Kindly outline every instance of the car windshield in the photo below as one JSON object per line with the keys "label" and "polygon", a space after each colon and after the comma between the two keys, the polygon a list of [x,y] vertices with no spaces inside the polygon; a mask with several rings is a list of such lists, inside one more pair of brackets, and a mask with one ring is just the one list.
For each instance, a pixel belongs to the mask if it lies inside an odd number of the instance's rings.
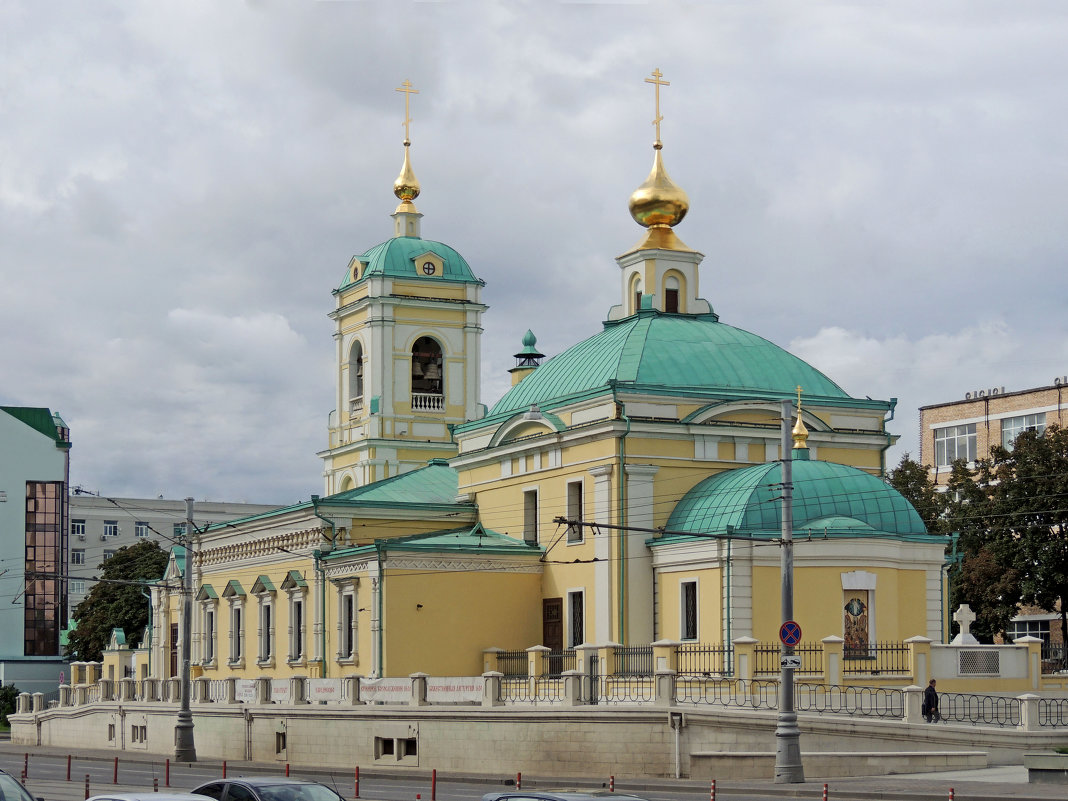
{"label": "car windshield", "polygon": [[0,801],[34,801],[33,796],[12,777],[5,773],[0,773]]}
{"label": "car windshield", "polygon": [[306,784],[284,784],[259,786],[257,789],[262,801],[339,801],[339,795],[326,786],[314,783]]}

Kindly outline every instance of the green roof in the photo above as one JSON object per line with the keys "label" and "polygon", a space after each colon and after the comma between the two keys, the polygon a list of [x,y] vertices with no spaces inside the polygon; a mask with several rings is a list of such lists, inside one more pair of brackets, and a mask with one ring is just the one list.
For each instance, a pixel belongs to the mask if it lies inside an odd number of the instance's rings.
{"label": "green roof", "polygon": [[201,585],[199,590],[194,599],[198,601],[211,600],[218,600],[218,595],[211,584],[206,583]]}
{"label": "green roof", "polygon": [[[886,536],[897,538],[931,538],[917,512],[899,492],[879,478],[854,467],[822,461],[794,460],[793,464],[793,530],[796,535],[839,535]],[[669,534],[653,544],[689,534],[722,535],[728,533],[772,539],[781,535],[782,462],[770,462],[719,473],[704,480],[691,489],[676,505],[666,525]]]}
{"label": "green roof", "polygon": [[49,409],[41,407],[28,407],[0,406],[0,410],[8,414],[31,428],[53,440],[58,444],[68,445],[60,436],[58,428],[61,424],[65,427],[62,420],[58,415],[54,415]]}
{"label": "green roof", "polygon": [[[360,270],[360,280],[354,283],[348,271],[339,289],[358,283],[370,276],[380,276],[431,281],[454,281],[483,284],[481,280],[476,278],[466,260],[453,248],[443,243],[416,237],[394,237],[372,248],[356,258],[365,266]],[[442,277],[433,277],[424,275],[417,261],[419,257],[430,252],[442,260],[444,268]]]}
{"label": "green roof", "polygon": [[473,526],[379,540],[373,545],[339,549],[329,553],[328,559],[345,558],[361,552],[373,553],[377,550],[388,551],[416,551],[431,552],[454,551],[469,553],[500,554],[505,553],[540,556],[543,552],[542,548],[519,539],[487,529],[479,522]]}
{"label": "green roof", "polygon": [[431,459],[427,466],[350,490],[329,496],[320,502],[337,503],[359,502],[377,504],[400,503],[407,504],[454,504],[459,488],[457,472],[444,459]]}
{"label": "green roof", "polygon": [[605,323],[604,330],[543,363],[504,395],[488,416],[527,410],[532,403],[544,407],[614,386],[637,391],[687,396],[752,397],[789,398],[800,384],[807,400],[844,400],[853,405],[869,405],[870,401],[855,401],[827,376],[782,348],[754,334],[719,322],[715,315],[670,315],[649,309],[619,321]]}

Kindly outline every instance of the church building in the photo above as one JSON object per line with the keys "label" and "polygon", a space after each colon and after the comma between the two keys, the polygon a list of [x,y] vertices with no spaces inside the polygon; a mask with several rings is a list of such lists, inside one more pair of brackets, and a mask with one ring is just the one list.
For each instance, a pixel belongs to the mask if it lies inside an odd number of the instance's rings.
{"label": "church building", "polygon": [[[531,331],[521,343],[511,389],[488,409],[479,400],[483,281],[454,247],[422,237],[422,216],[414,206],[421,189],[411,166],[407,83],[404,151],[391,237],[351,259],[334,294],[336,400],[323,458],[325,493],[304,503],[208,529],[196,538],[190,564],[196,593],[192,650],[195,672],[212,677],[343,676],[478,675],[484,648],[522,649],[541,644],[556,652],[582,644],[647,645],[654,641],[728,643],[740,637],[774,640],[779,628],[782,459],[792,458],[796,618],[810,640],[837,635],[853,648],[920,635],[940,640],[944,603],[944,538],[928,534],[914,508],[882,480],[895,402],[852,397],[815,368],[761,337],[722,321],[700,290],[701,253],[682,242],[674,230],[689,211],[689,199],[664,168],[660,124],[661,74],[653,72],[657,109],[652,171],[630,198],[630,214],[644,231],[639,242],[615,259],[620,296],[595,335],[545,360]],[[174,553],[167,578],[154,590],[154,674],[171,676],[178,648],[178,577],[185,568],[185,553]],[[786,453],[781,435],[784,401],[801,404]]]}

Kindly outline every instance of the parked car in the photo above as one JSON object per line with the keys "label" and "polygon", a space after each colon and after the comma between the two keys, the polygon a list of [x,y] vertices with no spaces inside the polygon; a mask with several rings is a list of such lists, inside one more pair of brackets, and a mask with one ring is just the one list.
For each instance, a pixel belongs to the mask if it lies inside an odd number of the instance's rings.
{"label": "parked car", "polygon": [[139,792],[122,792],[101,794],[93,796],[86,801],[212,801],[208,797],[185,792],[154,792],[150,790]]}
{"label": "parked car", "polygon": [[35,799],[29,791],[14,777],[0,768],[0,797],[5,801],[40,801],[39,799]]}
{"label": "parked car", "polygon": [[193,793],[219,801],[345,801],[339,793],[330,787],[314,781],[295,778],[271,777],[242,777],[231,779],[222,779],[206,783],[194,789]]}
{"label": "parked car", "polygon": [[610,799],[614,801],[646,801],[640,797],[627,794],[598,789],[593,789],[588,791],[571,790],[549,791],[529,791],[519,790],[490,792],[483,795],[482,801],[606,801]]}

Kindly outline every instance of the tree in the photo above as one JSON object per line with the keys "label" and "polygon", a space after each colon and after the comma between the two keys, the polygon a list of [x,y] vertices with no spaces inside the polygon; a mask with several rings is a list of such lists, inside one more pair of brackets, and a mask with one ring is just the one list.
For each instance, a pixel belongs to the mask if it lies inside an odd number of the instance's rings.
{"label": "tree", "polygon": [[13,685],[6,685],[0,688],[0,727],[9,727],[8,716],[15,712],[19,690]]}
{"label": "tree", "polygon": [[910,502],[920,516],[930,533],[935,534],[945,533],[946,523],[943,516],[946,508],[946,496],[938,491],[927,467],[911,459],[910,453],[905,453],[897,467],[888,472],[887,479],[888,483]]}
{"label": "tree", "polygon": [[65,656],[83,661],[100,661],[113,629],[122,628],[131,647],[137,646],[149,619],[149,602],[143,591],[147,584],[161,578],[166,570],[168,555],[156,542],[146,540],[133,546],[120,548],[113,557],[100,564],[100,579],[72,613],[77,625],[69,634]]}
{"label": "tree", "polygon": [[1068,430],[1051,424],[1042,434],[1032,429],[1018,435],[1011,452],[999,446],[992,448],[989,472],[992,479],[988,492],[990,507],[990,530],[993,535],[999,560],[1004,567],[1018,571],[1021,601],[1049,610],[1059,610],[1062,637],[1068,642],[1068,554]]}

